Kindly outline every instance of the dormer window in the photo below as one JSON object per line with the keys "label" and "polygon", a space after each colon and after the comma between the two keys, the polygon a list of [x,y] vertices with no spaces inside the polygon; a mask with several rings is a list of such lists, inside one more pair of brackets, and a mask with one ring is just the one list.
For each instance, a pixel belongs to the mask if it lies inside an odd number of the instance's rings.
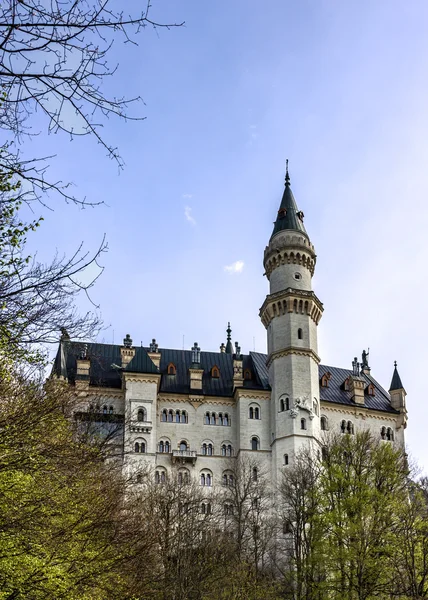
{"label": "dormer window", "polygon": [[298,211],[296,214],[299,219],[303,222],[304,216],[304,215],[303,211]]}
{"label": "dormer window", "polygon": [[217,366],[213,366],[211,370],[211,377],[214,378],[218,379],[220,376],[220,372],[218,367]]}
{"label": "dormer window", "polygon": [[373,384],[369,384],[367,388],[366,389],[367,394],[371,396],[375,396],[375,388]]}
{"label": "dormer window", "polygon": [[249,369],[245,369],[244,372],[244,380],[251,380],[252,377],[251,372]]}
{"label": "dormer window", "polygon": [[324,388],[328,387],[328,384],[331,377],[331,373],[330,372],[326,372],[321,378],[321,387],[325,387]]}
{"label": "dormer window", "polygon": [[285,218],[287,211],[285,208],[280,208],[280,210],[278,212],[278,218],[280,219]]}
{"label": "dormer window", "polygon": [[167,374],[170,375],[176,375],[176,367],[173,363],[169,363],[168,367],[167,368]]}
{"label": "dormer window", "polygon": [[344,381],[343,385],[343,389],[346,391],[349,391],[350,385],[349,378],[348,378]]}

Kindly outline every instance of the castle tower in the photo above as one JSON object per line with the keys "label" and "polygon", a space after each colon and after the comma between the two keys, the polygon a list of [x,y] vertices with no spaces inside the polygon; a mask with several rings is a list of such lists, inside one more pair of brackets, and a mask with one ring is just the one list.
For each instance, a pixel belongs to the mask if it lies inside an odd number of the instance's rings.
{"label": "castle tower", "polygon": [[271,289],[260,311],[260,317],[267,330],[268,352],[267,363],[271,388],[271,437],[273,482],[277,479],[283,464],[291,464],[296,454],[302,446],[320,438],[320,410],[317,335],[317,326],[322,315],[323,306],[312,290],[312,277],[315,269],[316,253],[303,224],[304,214],[297,207],[290,185],[287,160],[285,188],[271,238],[264,252],[264,267]]}

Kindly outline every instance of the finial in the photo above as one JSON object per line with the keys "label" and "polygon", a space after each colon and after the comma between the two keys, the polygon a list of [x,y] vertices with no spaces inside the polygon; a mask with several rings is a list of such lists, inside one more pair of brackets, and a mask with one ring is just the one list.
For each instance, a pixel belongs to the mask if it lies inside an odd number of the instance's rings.
{"label": "finial", "polygon": [[232,331],[230,326],[230,322],[228,322],[227,335],[227,339],[226,348],[225,352],[228,354],[233,354],[233,348],[231,339],[231,335]]}
{"label": "finial", "polygon": [[397,362],[395,359],[394,364],[395,369],[397,366]]}
{"label": "finial", "polygon": [[230,322],[228,322],[228,327],[226,331],[227,331],[227,341],[231,341],[231,333],[232,331],[230,326]]}
{"label": "finial", "polygon": [[286,160],[286,171],[285,182],[286,186],[289,186],[290,182],[290,180],[288,168],[288,157]]}

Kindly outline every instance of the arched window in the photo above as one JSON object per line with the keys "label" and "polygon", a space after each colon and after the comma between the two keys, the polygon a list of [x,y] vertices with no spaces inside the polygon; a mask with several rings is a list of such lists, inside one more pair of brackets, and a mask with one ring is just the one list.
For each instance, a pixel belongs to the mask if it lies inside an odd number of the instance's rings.
{"label": "arched window", "polygon": [[289,459],[288,454],[284,454],[284,464],[286,467],[289,463]]}
{"label": "arched window", "polygon": [[217,366],[213,366],[211,370],[211,377],[214,378],[219,378],[220,376],[220,372],[218,367]]}
{"label": "arched window", "polygon": [[171,409],[168,413],[168,422],[173,422],[173,412]]}
{"label": "arched window", "polygon": [[259,407],[255,407],[254,412],[254,418],[256,419],[260,419],[260,411]]}
{"label": "arched window", "polygon": [[165,441],[164,448],[165,453],[169,453],[170,451],[170,445],[169,441]]}
{"label": "arched window", "polygon": [[257,437],[255,436],[254,435],[251,439],[251,450],[255,451],[258,450],[259,450],[259,441]]}
{"label": "arched window", "polygon": [[167,368],[167,374],[170,375],[176,375],[176,367],[173,363],[169,363],[168,367]]}
{"label": "arched window", "polygon": [[386,439],[386,429],[387,428],[383,427],[381,429],[381,439],[384,440]]}
{"label": "arched window", "polygon": [[303,339],[303,335],[302,330],[300,327],[298,330],[298,338],[299,340]]}
{"label": "arched window", "polygon": [[107,406],[108,405],[103,405],[103,414],[107,414],[108,411]]}
{"label": "arched window", "polygon": [[159,444],[159,452],[162,453],[164,452],[164,445],[163,441],[160,441]]}
{"label": "arched window", "polygon": [[326,372],[321,378],[321,387],[328,387],[329,381],[331,377],[331,373],[330,372]]}
{"label": "arched window", "polygon": [[140,446],[139,442],[135,442],[134,447],[134,451],[137,453],[141,452],[140,451]]}
{"label": "arched window", "polygon": [[245,369],[244,372],[244,380],[251,380],[252,377],[251,372],[249,369]]}
{"label": "arched window", "polygon": [[394,435],[393,431],[389,426],[387,429],[386,435],[386,439],[389,441],[394,441]]}
{"label": "arched window", "polygon": [[134,445],[134,451],[137,453],[145,453],[146,451],[146,443],[143,441],[136,441]]}
{"label": "arched window", "polygon": [[226,456],[226,446],[224,443],[221,447],[221,454],[222,456]]}
{"label": "arched window", "polygon": [[189,482],[189,472],[186,470],[180,470],[177,475],[177,480],[179,485],[187,485]]}
{"label": "arched window", "polygon": [[146,421],[146,412],[144,409],[140,408],[137,413],[137,421],[142,422]]}
{"label": "arched window", "polygon": [[208,411],[205,415],[205,424],[209,424],[208,425],[210,424],[210,415]]}
{"label": "arched window", "polygon": [[175,421],[176,423],[180,423],[180,412],[177,410],[175,414]]}
{"label": "arched window", "polygon": [[375,396],[375,388],[373,384],[369,384],[367,388],[367,391],[368,395],[373,396]]}
{"label": "arched window", "polygon": [[231,457],[233,452],[232,451],[232,446],[230,445],[228,445],[226,451],[228,457]]}
{"label": "arched window", "polygon": [[162,471],[160,474],[160,481],[161,483],[165,483],[166,481],[166,475],[165,471]]}
{"label": "arched window", "polygon": [[202,455],[206,455],[207,453],[207,444],[204,443],[202,446]]}
{"label": "arched window", "polygon": [[318,416],[319,412],[318,407],[318,402],[314,397],[313,406],[313,410],[316,416]]}
{"label": "arched window", "polygon": [[160,475],[159,471],[156,471],[155,474],[155,483],[158,484],[160,483]]}
{"label": "arched window", "polygon": [[161,420],[162,422],[166,422],[167,420],[167,413],[166,409],[164,409],[161,414]]}
{"label": "arched window", "polygon": [[287,412],[290,408],[290,402],[288,397],[286,397],[285,400],[285,409]]}
{"label": "arched window", "polygon": [[205,486],[205,475],[203,472],[201,475],[200,482],[201,486]]}
{"label": "arched window", "polygon": [[254,419],[254,411],[253,407],[250,407],[249,410],[249,417],[250,419]]}
{"label": "arched window", "polygon": [[229,476],[229,486],[233,486],[234,482],[234,477],[231,473]]}
{"label": "arched window", "polygon": [[341,428],[341,433],[346,433],[346,422],[347,421],[343,420],[341,422],[340,430]]}
{"label": "arched window", "polygon": [[229,417],[227,413],[226,413],[223,418],[223,424],[224,426],[228,426],[229,424]]}
{"label": "arched window", "polygon": [[186,423],[188,422],[187,413],[186,411],[182,411],[181,418],[181,423]]}
{"label": "arched window", "polygon": [[348,420],[346,430],[348,434],[354,434],[354,426],[352,422]]}
{"label": "arched window", "polygon": [[328,426],[327,419],[325,416],[321,416],[320,423],[321,429],[322,431],[326,431],[328,430]]}
{"label": "arched window", "polygon": [[212,456],[213,454],[213,446],[212,444],[208,444],[207,447],[207,455]]}
{"label": "arched window", "polygon": [[187,451],[187,442],[183,440],[182,440],[179,445],[180,452],[181,451]]}
{"label": "arched window", "polygon": [[212,478],[211,474],[207,473],[209,474],[206,474],[206,486],[211,486],[212,484]]}
{"label": "arched window", "polygon": [[285,405],[284,400],[282,397],[280,400],[280,412],[283,412],[285,409]]}
{"label": "arched window", "polygon": [[111,405],[110,404],[109,410],[109,414],[113,414],[114,410],[114,407]]}
{"label": "arched window", "polygon": [[252,479],[254,482],[258,480],[258,470],[255,466],[252,470]]}
{"label": "arched window", "polygon": [[307,428],[306,423],[306,419],[304,418],[302,418],[300,422],[301,424],[301,430],[306,430]]}
{"label": "arched window", "polygon": [[223,485],[226,486],[228,485],[228,476],[225,472],[223,475]]}
{"label": "arched window", "polygon": [[328,451],[326,446],[321,447],[322,459],[324,461],[326,461],[328,457]]}
{"label": "arched window", "polygon": [[212,413],[211,416],[210,423],[211,425],[215,425],[216,423],[216,418],[215,413]]}

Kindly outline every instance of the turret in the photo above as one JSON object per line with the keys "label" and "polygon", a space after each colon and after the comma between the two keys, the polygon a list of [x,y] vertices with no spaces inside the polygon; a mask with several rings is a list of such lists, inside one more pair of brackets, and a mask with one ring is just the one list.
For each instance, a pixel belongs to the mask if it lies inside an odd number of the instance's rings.
{"label": "turret", "polygon": [[397,368],[397,363],[395,360],[394,365],[394,369],[390,387],[389,391],[391,399],[391,403],[392,407],[401,412],[406,412],[406,392],[403,385],[399,374]]}
{"label": "turret", "polygon": [[[272,390],[271,399],[271,413],[272,449],[274,478],[283,465],[285,454],[290,462],[302,445],[319,439],[319,392],[317,326],[322,315],[323,306],[312,290],[312,281],[316,260],[315,250],[305,229],[303,212],[298,208],[291,188],[287,162],[285,187],[272,234],[264,254],[265,273],[269,281],[270,291],[260,311],[260,317],[267,330],[269,379]],[[290,410],[282,410],[288,403]]]}

